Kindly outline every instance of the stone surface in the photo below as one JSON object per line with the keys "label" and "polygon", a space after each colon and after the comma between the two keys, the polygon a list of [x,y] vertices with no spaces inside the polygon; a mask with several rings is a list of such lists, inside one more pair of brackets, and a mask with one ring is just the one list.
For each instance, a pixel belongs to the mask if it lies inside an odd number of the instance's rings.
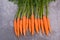
{"label": "stone surface", "polygon": [[[17,10],[17,5],[12,3],[12,2],[7,1],[9,0],[0,0],[0,40],[17,40],[17,38],[14,34],[13,27],[13,22],[14,16]],[[40,34],[42,33],[36,34],[35,32],[34,36],[31,36],[29,33],[29,31],[26,36],[21,35],[19,39],[20,40],[60,40],[60,0],[56,0],[56,2],[51,2],[49,5],[49,13],[48,18],[49,16],[51,26],[52,32],[48,37],[44,35]]]}

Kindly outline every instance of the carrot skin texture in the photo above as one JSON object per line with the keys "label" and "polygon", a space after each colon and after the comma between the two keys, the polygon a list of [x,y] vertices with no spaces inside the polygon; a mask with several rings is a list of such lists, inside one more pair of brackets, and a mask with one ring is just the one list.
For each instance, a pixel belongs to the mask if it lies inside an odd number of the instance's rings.
{"label": "carrot skin texture", "polygon": [[13,23],[14,27],[14,31],[16,36],[17,36],[17,23],[15,18]]}
{"label": "carrot skin texture", "polygon": [[47,20],[49,32],[51,32],[50,21],[47,17]]}
{"label": "carrot skin texture", "polygon": [[46,18],[46,16],[43,16],[43,22],[45,30],[46,35],[48,36],[49,31],[48,30],[48,26]]}
{"label": "carrot skin texture", "polygon": [[26,18],[27,22],[26,20],[26,33],[28,30],[28,18]]}
{"label": "carrot skin texture", "polygon": [[20,22],[20,18],[18,16],[17,21],[17,32],[18,30],[17,34],[18,32],[18,38],[20,33],[19,32],[19,28],[20,24],[19,26]]}
{"label": "carrot skin texture", "polygon": [[32,35],[34,35],[34,15],[32,13],[31,18],[31,27],[32,25],[31,30],[32,28],[31,32],[32,30]]}
{"label": "carrot skin texture", "polygon": [[40,22],[41,22],[41,28],[42,34],[44,34],[44,30],[43,21],[42,18]]}
{"label": "carrot skin texture", "polygon": [[35,17],[35,29],[38,34],[39,32],[38,21],[37,17],[36,19]]}
{"label": "carrot skin texture", "polygon": [[23,33],[25,37],[26,34],[26,16],[23,16]]}
{"label": "carrot skin texture", "polygon": [[21,36],[22,34],[22,18],[20,21],[20,27],[19,28]]}
{"label": "carrot skin texture", "polygon": [[39,17],[38,20],[38,22],[39,32],[41,27],[40,19]]}
{"label": "carrot skin texture", "polygon": [[28,19],[28,28],[31,34],[31,19]]}

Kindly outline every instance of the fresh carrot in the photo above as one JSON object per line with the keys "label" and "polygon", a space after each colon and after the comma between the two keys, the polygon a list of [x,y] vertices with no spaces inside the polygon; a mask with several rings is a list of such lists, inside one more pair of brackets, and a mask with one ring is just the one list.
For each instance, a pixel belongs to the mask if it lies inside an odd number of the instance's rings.
{"label": "fresh carrot", "polygon": [[49,13],[48,8],[48,2],[49,4],[48,0],[46,0],[45,4],[46,2],[46,17],[48,29],[48,31],[50,31],[51,33],[50,24],[48,17],[48,11]]}
{"label": "fresh carrot", "polygon": [[28,30],[28,18],[26,18],[26,33]]}
{"label": "fresh carrot", "polygon": [[14,31],[16,36],[18,36],[17,33],[17,22],[15,18],[13,23],[14,25]]}
{"label": "fresh carrot", "polygon": [[39,32],[41,27],[40,19],[39,17],[38,20],[38,24]]}
{"label": "fresh carrot", "polygon": [[46,16],[43,16],[43,22],[45,30],[46,35],[48,35],[49,31],[48,30],[48,26],[46,18]]}
{"label": "fresh carrot", "polygon": [[35,17],[35,29],[38,34],[39,32],[38,21],[37,17],[36,19]]}
{"label": "fresh carrot", "polygon": [[32,30],[30,31],[32,31],[32,35],[34,35],[34,15],[32,13],[31,18],[31,24],[32,28],[31,26]]}
{"label": "fresh carrot", "polygon": [[20,30],[20,34],[22,34],[22,18],[20,21],[20,25],[19,30]]}
{"label": "fresh carrot", "polygon": [[44,34],[44,30],[43,21],[42,18],[40,22],[41,22],[41,28],[42,34]]}
{"label": "fresh carrot", "polygon": [[31,31],[31,19],[28,19],[28,26],[30,33]]}
{"label": "fresh carrot", "polygon": [[51,32],[50,21],[47,17],[47,21],[49,32]]}
{"label": "fresh carrot", "polygon": [[18,16],[17,21],[17,32],[18,30],[17,34],[18,32],[18,38],[20,33],[19,32],[19,28],[20,24],[19,26],[20,22],[20,18]]}
{"label": "fresh carrot", "polygon": [[26,34],[26,16],[23,16],[23,33],[25,37]]}

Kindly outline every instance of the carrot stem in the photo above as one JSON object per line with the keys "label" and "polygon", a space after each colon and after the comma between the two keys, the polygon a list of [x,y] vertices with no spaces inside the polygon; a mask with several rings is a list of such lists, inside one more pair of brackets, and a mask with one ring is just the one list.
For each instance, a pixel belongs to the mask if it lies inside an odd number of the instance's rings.
{"label": "carrot stem", "polygon": [[46,18],[48,14],[48,0],[44,1],[46,2]]}

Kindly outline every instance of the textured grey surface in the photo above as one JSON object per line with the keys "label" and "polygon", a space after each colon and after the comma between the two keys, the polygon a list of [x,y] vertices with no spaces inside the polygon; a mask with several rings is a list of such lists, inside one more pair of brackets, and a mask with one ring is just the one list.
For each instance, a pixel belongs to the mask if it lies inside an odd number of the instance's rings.
{"label": "textured grey surface", "polygon": [[[7,1],[9,0],[0,0],[0,40],[17,40],[16,36],[14,35],[13,28],[13,19],[17,9],[17,5],[13,4],[14,3]],[[35,32],[34,36],[31,36],[28,31],[28,34],[25,36],[21,35],[20,38],[20,40],[60,40],[60,0],[55,1],[57,2],[51,2],[49,5],[49,16],[48,16],[50,20],[52,32],[48,37],[44,35],[40,34],[42,33],[36,34]]]}

